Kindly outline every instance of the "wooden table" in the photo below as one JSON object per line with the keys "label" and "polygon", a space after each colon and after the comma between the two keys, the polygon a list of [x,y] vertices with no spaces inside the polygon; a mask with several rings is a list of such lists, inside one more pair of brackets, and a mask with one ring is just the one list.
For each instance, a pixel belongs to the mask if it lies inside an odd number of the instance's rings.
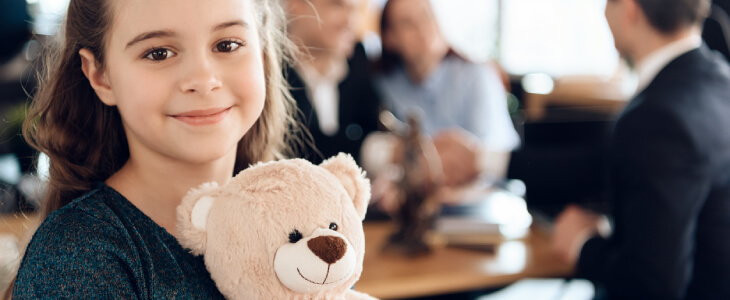
{"label": "wooden table", "polygon": [[407,298],[458,292],[505,286],[524,278],[545,277],[565,277],[572,273],[571,267],[559,261],[551,252],[549,238],[546,233],[536,228],[531,229],[530,234],[522,240],[508,241],[498,245],[494,253],[443,247],[436,248],[431,254],[422,257],[408,258],[382,254],[380,250],[392,227],[392,223],[365,223],[366,251],[364,259],[364,268],[360,281],[356,284],[355,289],[383,299]]}

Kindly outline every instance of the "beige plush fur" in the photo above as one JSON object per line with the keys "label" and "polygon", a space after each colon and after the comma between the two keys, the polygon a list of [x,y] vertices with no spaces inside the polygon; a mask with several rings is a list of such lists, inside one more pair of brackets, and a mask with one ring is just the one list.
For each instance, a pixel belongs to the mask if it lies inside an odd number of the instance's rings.
{"label": "beige plush fur", "polygon": [[[259,164],[241,172],[228,183],[220,187],[214,184],[204,185],[190,192],[178,208],[178,233],[180,243],[194,253],[205,256],[206,265],[221,292],[229,299],[374,299],[350,289],[360,277],[365,246],[362,222],[370,196],[370,184],[363,172],[349,155],[341,154],[317,166],[300,159],[286,160]],[[337,223],[337,233],[345,238],[355,253],[355,266],[350,278],[339,283],[332,289],[311,294],[297,293],[288,288],[278,279],[274,266],[277,250],[290,242],[289,235],[296,229],[306,238],[318,230],[330,228],[332,223]],[[204,197],[211,197],[215,200],[209,210],[205,210],[207,221],[204,229],[194,227],[191,216],[198,200]]]}

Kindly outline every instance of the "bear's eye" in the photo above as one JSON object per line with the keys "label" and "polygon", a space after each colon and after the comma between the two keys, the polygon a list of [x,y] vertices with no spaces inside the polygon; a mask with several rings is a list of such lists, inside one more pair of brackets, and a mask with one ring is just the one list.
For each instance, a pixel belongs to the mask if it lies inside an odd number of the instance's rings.
{"label": "bear's eye", "polygon": [[301,233],[297,230],[296,229],[289,234],[289,239],[290,243],[295,243],[302,239],[303,237]]}
{"label": "bear's eye", "polygon": [[338,230],[338,226],[337,224],[333,222],[333,223],[330,224],[329,227],[330,230],[336,231]]}

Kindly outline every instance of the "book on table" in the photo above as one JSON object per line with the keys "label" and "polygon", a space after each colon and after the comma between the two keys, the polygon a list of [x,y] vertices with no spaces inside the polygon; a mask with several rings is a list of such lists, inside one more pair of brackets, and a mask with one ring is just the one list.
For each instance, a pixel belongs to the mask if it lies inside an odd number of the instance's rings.
{"label": "book on table", "polygon": [[497,191],[487,192],[478,199],[459,205],[443,205],[441,213],[434,224],[434,233],[437,239],[450,246],[490,250],[490,245],[496,245],[507,240],[518,239],[523,237],[527,234],[532,223],[532,218],[527,209],[524,199],[505,191]]}

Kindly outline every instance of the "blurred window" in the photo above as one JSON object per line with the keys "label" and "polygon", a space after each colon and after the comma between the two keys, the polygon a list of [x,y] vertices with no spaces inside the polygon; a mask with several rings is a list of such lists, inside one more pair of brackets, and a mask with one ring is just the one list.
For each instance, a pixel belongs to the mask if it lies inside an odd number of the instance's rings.
{"label": "blurred window", "polygon": [[614,47],[612,37],[604,15],[605,0],[502,0],[502,25],[499,49],[499,59],[505,69],[511,74],[546,73],[554,76],[571,75],[596,75],[609,77],[616,71],[619,61],[617,52]]}
{"label": "blurred window", "polygon": [[[443,33],[452,46],[461,53],[478,62],[485,62],[496,56],[496,50],[498,38],[499,8],[499,0],[431,0]],[[504,2],[509,2],[514,0],[508,0]]]}
{"label": "blurred window", "polygon": [[29,6],[29,11],[34,18],[33,29],[36,34],[45,35],[55,35],[59,29],[66,12],[70,0],[26,0]]}

